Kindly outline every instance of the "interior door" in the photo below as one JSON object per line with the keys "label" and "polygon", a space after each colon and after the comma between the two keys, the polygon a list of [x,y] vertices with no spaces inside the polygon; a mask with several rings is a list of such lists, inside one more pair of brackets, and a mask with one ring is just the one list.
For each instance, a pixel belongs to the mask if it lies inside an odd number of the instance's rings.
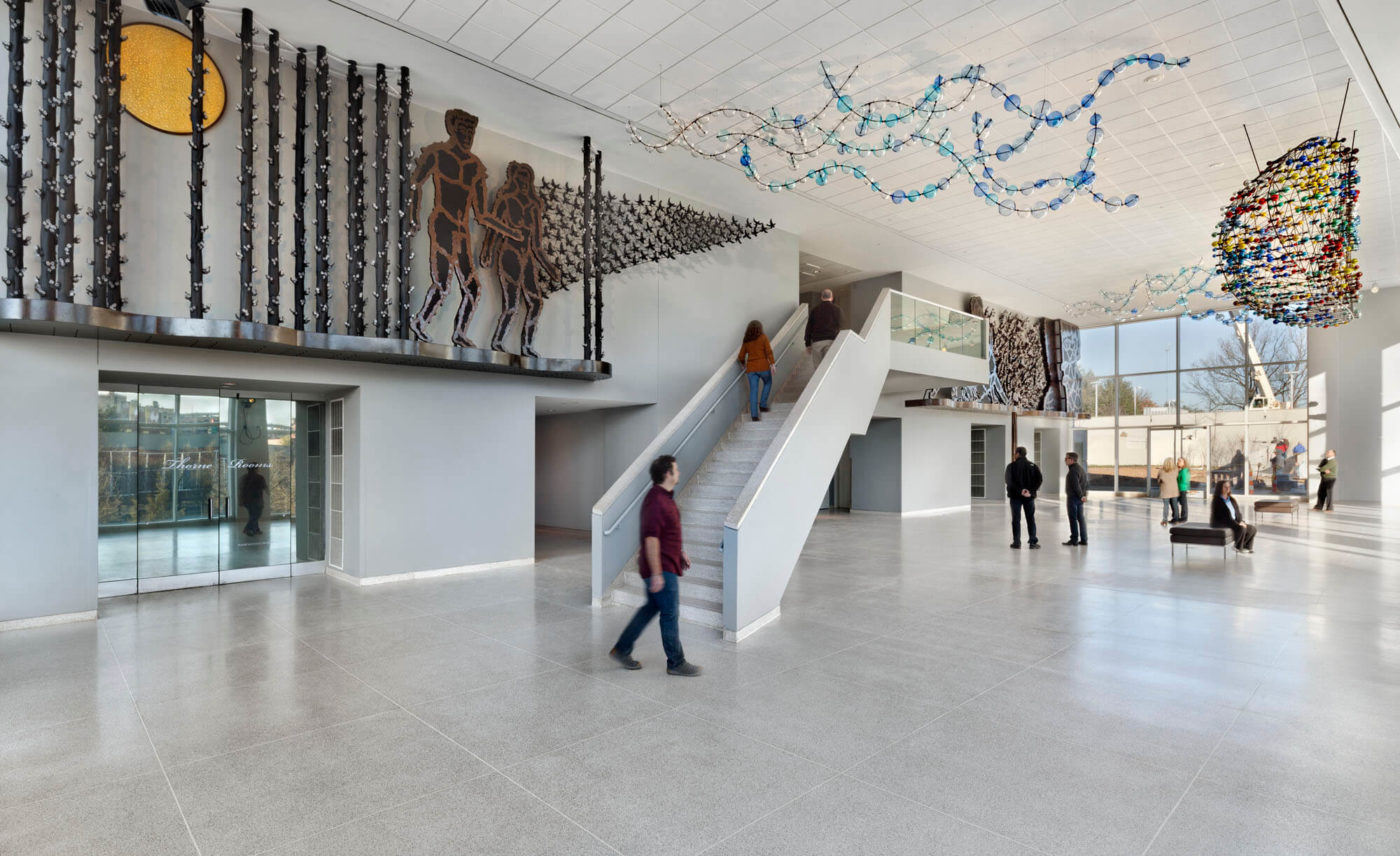
{"label": "interior door", "polygon": [[221,548],[220,517],[224,499],[219,480],[223,403],[216,391],[141,387],[137,394],[137,448],[138,462],[136,524],[137,591],[153,591],[217,583]]}
{"label": "interior door", "polygon": [[242,390],[221,395],[222,427],[219,462],[220,504],[219,582],[226,583],[290,575],[296,547],[296,514],[297,476],[295,466],[296,407],[288,394],[267,394]]}

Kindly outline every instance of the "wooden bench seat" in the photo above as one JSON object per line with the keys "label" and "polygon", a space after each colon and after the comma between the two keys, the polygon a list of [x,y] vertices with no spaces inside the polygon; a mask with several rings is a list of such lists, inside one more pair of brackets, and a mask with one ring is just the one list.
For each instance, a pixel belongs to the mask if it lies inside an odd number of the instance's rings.
{"label": "wooden bench seat", "polygon": [[1256,524],[1260,513],[1290,514],[1293,520],[1296,526],[1300,502],[1295,499],[1260,499],[1253,502],[1254,515]]}

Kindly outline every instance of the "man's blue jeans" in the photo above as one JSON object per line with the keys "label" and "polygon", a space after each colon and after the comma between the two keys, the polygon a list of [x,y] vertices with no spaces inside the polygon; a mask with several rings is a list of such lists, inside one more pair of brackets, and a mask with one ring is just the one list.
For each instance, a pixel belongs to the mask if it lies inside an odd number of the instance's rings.
{"label": "man's blue jeans", "polygon": [[1087,532],[1084,514],[1084,497],[1067,496],[1066,501],[1070,530],[1070,541],[1083,543],[1087,543]]}
{"label": "man's blue jeans", "polygon": [[[759,407],[768,408],[772,383],[772,373],[770,369],[765,371],[748,373],[749,391],[749,401],[751,416],[757,418],[759,414]],[[763,387],[761,401],[759,391],[760,383]]]}
{"label": "man's blue jeans", "polygon": [[[641,606],[616,643],[617,652],[624,656],[630,655],[638,638],[655,615],[660,615],[659,625],[668,668],[676,668],[685,662],[679,634],[679,578],[674,573],[662,572],[664,585],[660,592],[652,593],[648,586],[647,603]],[[649,580],[643,580],[645,586]]]}

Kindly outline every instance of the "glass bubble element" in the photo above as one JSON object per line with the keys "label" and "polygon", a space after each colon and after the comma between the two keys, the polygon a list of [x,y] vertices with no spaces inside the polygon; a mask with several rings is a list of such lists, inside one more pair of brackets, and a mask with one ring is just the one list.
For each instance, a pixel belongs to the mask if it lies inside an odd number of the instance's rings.
{"label": "glass bubble element", "polygon": [[1004,143],[997,148],[996,155],[997,159],[1001,161],[1007,161],[1014,153],[1014,148],[1009,144]]}
{"label": "glass bubble element", "polygon": [[849,96],[843,95],[837,99],[837,110],[842,113],[847,113],[851,112],[853,108],[853,104]]}
{"label": "glass bubble element", "polygon": [[1064,115],[1058,111],[1053,111],[1047,115],[1046,120],[1047,124],[1053,128],[1058,126],[1064,120]]}
{"label": "glass bubble element", "polygon": [[926,185],[923,191],[924,198],[933,198],[938,188],[935,184],[930,183]]}
{"label": "glass bubble element", "polygon": [[998,204],[998,212],[1003,216],[1010,216],[1016,212],[1016,208],[1015,203],[1007,199],[1003,199]]}
{"label": "glass bubble element", "polygon": [[904,202],[906,198],[906,196],[903,190],[895,190],[890,196],[890,201],[894,204],[898,205]]}
{"label": "glass bubble element", "polygon": [[1003,105],[1005,110],[1009,112],[1015,111],[1021,106],[1021,99],[1019,95],[1011,94],[1006,97]]}
{"label": "glass bubble element", "polygon": [[1093,127],[1086,133],[1085,140],[1092,145],[1098,144],[1104,138],[1104,132],[1102,128],[1096,126]]}
{"label": "glass bubble element", "polygon": [[1110,197],[1103,203],[1106,210],[1111,213],[1117,211],[1122,205],[1122,199],[1116,196]]}
{"label": "glass bubble element", "polygon": [[1113,82],[1115,75],[1114,71],[1110,70],[1104,70],[1099,74],[1097,79],[1099,86],[1105,86]]}
{"label": "glass bubble element", "polygon": [[1155,69],[1160,67],[1165,61],[1165,56],[1161,53],[1153,53],[1148,57],[1147,61],[1150,68]]}
{"label": "glass bubble element", "polygon": [[1031,216],[1035,219],[1043,219],[1050,208],[1050,205],[1044,201],[1038,201],[1033,203],[1030,209]]}

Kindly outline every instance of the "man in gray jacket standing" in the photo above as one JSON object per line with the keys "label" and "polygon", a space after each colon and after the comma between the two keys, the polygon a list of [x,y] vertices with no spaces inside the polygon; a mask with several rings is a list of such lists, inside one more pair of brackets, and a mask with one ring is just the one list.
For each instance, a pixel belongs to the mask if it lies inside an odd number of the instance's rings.
{"label": "man in gray jacket standing", "polygon": [[1065,487],[1066,505],[1070,528],[1070,537],[1068,541],[1062,543],[1066,546],[1087,546],[1087,533],[1083,507],[1088,488],[1087,473],[1078,460],[1078,454],[1072,451],[1065,454],[1065,462],[1068,468]]}

